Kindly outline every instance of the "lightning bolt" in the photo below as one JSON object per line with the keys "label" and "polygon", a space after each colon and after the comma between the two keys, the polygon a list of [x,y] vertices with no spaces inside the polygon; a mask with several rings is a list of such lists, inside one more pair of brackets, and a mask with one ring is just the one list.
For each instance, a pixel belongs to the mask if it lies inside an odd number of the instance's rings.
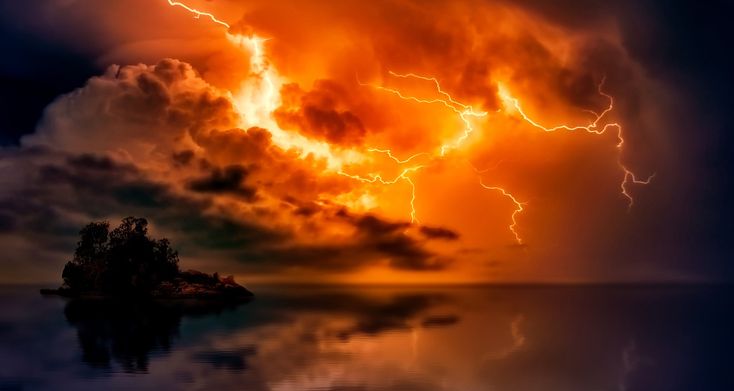
{"label": "lightning bolt", "polygon": [[[463,134],[453,144],[443,144],[440,149],[440,156],[444,156],[447,150],[462,143],[470,134],[474,130],[468,117],[481,117],[486,116],[486,112],[477,112],[470,106],[457,101],[451,95],[444,91],[436,78],[418,75],[413,73],[399,74],[392,71],[387,71],[391,76],[405,79],[409,78],[432,82],[437,92],[442,98],[425,99],[405,94],[399,90],[381,85],[368,84],[362,83],[357,77],[357,82],[363,86],[367,86],[394,94],[401,99],[423,104],[441,104],[457,114],[465,126]],[[395,183],[399,180],[403,180],[411,186],[411,210],[410,214],[412,223],[418,222],[415,206],[416,193],[414,181],[407,174],[411,172],[415,172],[427,166],[417,165],[403,169],[401,173],[391,180],[384,180],[379,174],[372,174],[367,178],[350,174],[340,171],[339,174],[364,182],[371,183],[379,182],[384,185],[390,185]],[[433,159],[435,154],[427,152],[417,153],[405,159],[400,159],[393,155],[390,149],[369,148],[368,152],[376,152],[384,154],[394,161],[399,165],[405,164],[420,156],[428,156]]]}
{"label": "lightning bolt", "polygon": [[470,118],[481,118],[486,116],[487,112],[481,111],[477,111],[471,106],[460,102],[453,98],[450,94],[443,90],[437,78],[415,74],[415,73],[400,74],[388,70],[388,74],[396,78],[407,79],[416,79],[433,83],[437,93],[444,98],[427,99],[405,94],[399,90],[381,85],[367,84],[358,81],[361,86],[368,86],[391,93],[402,99],[424,104],[441,104],[457,114],[459,118],[464,125],[463,133],[452,142],[441,145],[440,150],[440,156],[445,156],[448,150],[457,148],[467,139],[474,130]]}
{"label": "lightning bolt", "polygon": [[369,148],[368,151],[371,152],[377,152],[382,153],[386,155],[391,159],[397,163],[400,164],[404,164],[412,160],[413,159],[423,155],[429,155],[429,153],[423,152],[417,153],[407,158],[402,160],[396,157],[392,154],[391,150],[387,149]]}
{"label": "lightning bolt", "polygon": [[[379,85],[370,85],[374,88],[391,93],[402,99],[424,104],[441,104],[455,113],[464,125],[463,131],[455,140],[440,145],[438,157],[434,153],[424,152],[417,153],[405,159],[401,159],[395,156],[390,149],[368,148],[368,152],[384,154],[398,165],[403,165],[421,156],[427,156],[431,159],[445,156],[448,151],[458,148],[470,135],[475,130],[470,119],[486,117],[487,112],[475,110],[472,106],[460,102],[454,98],[442,88],[437,78],[410,73],[403,74],[387,71],[392,77],[404,79],[413,79],[431,82],[441,98],[426,99],[404,94],[399,90]],[[415,165],[405,168],[397,175],[391,179],[385,179],[379,174],[372,173],[365,176],[347,173],[341,169],[342,163],[333,158],[328,146],[319,145],[312,146],[299,139],[294,140],[284,140],[283,131],[273,124],[269,128],[274,137],[274,141],[279,141],[285,146],[296,144],[310,146],[310,149],[303,148],[303,155],[309,152],[328,157],[330,168],[336,169],[337,174],[364,183],[387,185],[393,185],[401,181],[407,183],[411,188],[410,211],[411,223],[418,223],[417,212],[415,207],[416,195],[415,181],[408,175],[426,167],[426,165]],[[276,108],[273,97],[276,93],[276,88],[268,69],[262,46],[267,40],[256,36],[246,37],[227,34],[230,40],[240,43],[246,41],[251,46],[252,52],[251,64],[253,71],[261,76],[266,87],[265,96],[262,100],[266,102],[265,111],[271,112]],[[193,14],[196,18],[205,17],[216,23],[229,29],[230,25],[208,12],[204,12],[177,1],[167,0],[168,4],[173,7],[180,7]],[[516,214],[522,210],[522,206],[506,189],[492,188],[497,190],[501,189],[503,194],[513,200],[520,209],[513,212],[513,223],[510,228],[518,243],[522,243],[515,229],[517,224],[515,218]],[[248,117],[259,117],[251,108],[246,112]]]}
{"label": "lightning bolt", "polygon": [[[623,137],[621,124],[614,122],[600,124],[603,118],[614,109],[614,101],[613,97],[602,90],[605,82],[605,78],[603,78],[597,87],[597,92],[608,100],[608,105],[601,113],[597,113],[591,110],[584,110],[595,116],[592,122],[585,125],[569,125],[563,124],[552,127],[546,127],[526,114],[522,108],[517,98],[513,97],[504,85],[498,84],[498,94],[503,102],[506,109],[517,112],[522,119],[532,126],[546,132],[553,132],[561,130],[568,131],[583,131],[597,135],[603,135],[610,129],[615,129],[618,142],[616,146],[620,153],[625,142]],[[651,174],[647,179],[638,179],[635,173],[628,169],[622,162],[620,156],[616,162],[624,174],[620,185],[621,193],[627,200],[629,212],[634,203],[634,199],[627,189],[630,184],[648,185],[656,173]]]}
{"label": "lightning bolt", "polygon": [[523,206],[527,204],[526,203],[518,201],[513,194],[509,193],[506,189],[496,186],[489,186],[484,184],[480,176],[479,182],[482,187],[486,189],[491,190],[499,191],[502,195],[511,200],[514,204],[515,208],[511,216],[512,223],[508,227],[515,237],[517,243],[521,245],[524,243],[517,231],[517,215],[524,210]]}
{"label": "lightning bolt", "polygon": [[[370,174],[366,177],[347,173],[341,170],[337,172],[340,175],[365,183],[379,183],[383,185],[391,185],[396,183],[401,180],[409,184],[411,191],[411,197],[410,204],[411,210],[410,215],[411,219],[411,223],[419,223],[415,206],[416,194],[415,184],[412,179],[407,174],[411,172],[415,172],[425,167],[423,164],[402,169],[401,173],[392,179],[388,180],[383,179],[380,174]],[[384,154],[399,165],[405,164],[418,157],[431,154],[424,152],[417,153],[405,159],[401,159],[395,156],[390,149],[368,148],[368,152],[374,152]]]}
{"label": "lightning bolt", "polygon": [[[384,185],[392,185],[402,180],[409,184],[411,189],[411,198],[410,202],[411,210],[410,217],[411,215],[411,223],[419,223],[415,207],[416,193],[415,184],[411,178],[407,174],[411,172],[415,172],[425,167],[424,165],[419,165],[403,169],[400,174],[399,174],[392,179],[386,180],[379,174],[368,174],[368,177],[364,177],[359,175],[349,174],[341,170],[337,172],[340,175],[365,183],[378,183]],[[395,160],[400,161],[396,157]]]}
{"label": "lightning bolt", "polygon": [[213,14],[206,12],[200,11],[196,9],[190,7],[183,3],[177,1],[167,0],[168,4],[173,7],[180,7],[184,9],[193,14],[196,19],[198,19],[203,16],[208,18],[215,23],[219,24],[229,29],[231,25],[217,18]]}
{"label": "lightning bolt", "polygon": [[628,212],[634,204],[634,199],[631,194],[628,193],[627,185],[632,184],[645,185],[649,184],[656,174],[655,172],[646,178],[648,179],[637,179],[636,175],[631,171],[624,166],[621,162],[618,162],[619,166],[624,170],[624,176],[622,181],[620,184],[621,194],[628,199]]}
{"label": "lightning bolt", "polygon": [[[397,89],[381,85],[367,84],[357,81],[361,86],[368,86],[390,93],[404,100],[422,104],[440,104],[455,113],[464,125],[463,133],[451,142],[442,144],[439,149],[439,156],[426,152],[417,153],[404,160],[397,159],[389,149],[372,149],[368,151],[384,153],[398,164],[404,164],[417,157],[423,155],[430,156],[433,160],[445,157],[448,151],[458,148],[462,143],[466,141],[474,130],[470,118],[482,118],[487,116],[488,112],[475,110],[472,106],[458,101],[442,88],[437,78],[413,73],[400,74],[389,70],[388,74],[396,78],[407,79],[413,79],[431,82],[441,98],[424,98],[407,94]],[[518,244],[524,243],[517,231],[517,214],[523,211],[523,203],[518,201],[512,193],[501,187],[484,185],[480,176],[479,184],[485,189],[499,191],[513,202],[516,207],[512,214],[512,224],[508,227]],[[412,188],[411,213],[411,221],[415,221],[416,211],[414,205],[415,195],[415,188],[410,178],[404,175],[408,171],[415,171],[426,166],[417,166],[404,170],[397,178],[403,178],[411,183]],[[395,182],[382,182],[388,185]]]}
{"label": "lightning bolt", "polygon": [[[359,84],[392,94],[403,100],[421,104],[440,104],[454,113],[463,124],[462,132],[451,140],[440,145],[436,152],[420,152],[403,159],[397,158],[390,149],[378,148],[368,148],[366,152],[383,154],[401,167],[400,173],[391,179],[384,179],[380,173],[370,173],[365,176],[348,173],[341,169],[345,162],[361,161],[362,156],[357,152],[350,152],[342,156],[337,156],[328,143],[312,141],[299,134],[293,134],[280,129],[270,115],[279,106],[278,85],[274,80],[280,80],[270,67],[264,54],[263,45],[268,39],[255,36],[246,37],[227,33],[227,38],[240,44],[247,43],[252,49],[251,68],[264,84],[264,92],[256,98],[247,95],[237,107],[242,110],[244,121],[254,124],[264,124],[273,136],[273,142],[285,149],[296,147],[300,149],[302,157],[312,154],[327,159],[329,169],[342,176],[367,184],[393,185],[401,181],[407,183],[411,188],[410,215],[412,224],[419,222],[415,206],[416,196],[415,182],[409,175],[427,167],[439,159],[445,158],[448,152],[459,148],[475,130],[472,121],[486,117],[488,112],[475,110],[471,105],[460,102],[444,90],[436,77],[407,73],[403,74],[387,71],[391,77],[399,79],[411,79],[432,83],[438,97],[426,98],[407,94],[398,89],[381,85],[365,84],[357,79]],[[602,121],[614,108],[614,98],[603,91],[604,78],[598,86],[598,93],[609,100],[607,107],[600,113],[588,110],[595,118],[586,125],[560,125],[548,128],[526,114],[517,98],[513,97],[504,85],[498,85],[498,94],[507,112],[517,112],[526,123],[545,132],[566,131],[581,131],[601,135],[612,129],[616,130],[617,144],[620,154],[617,162],[624,174],[620,186],[621,194],[628,200],[628,211],[635,202],[628,186],[649,184],[655,174],[650,175],[647,179],[640,179],[621,162],[621,152],[624,142],[620,123]],[[515,205],[511,218],[512,222],[508,227],[518,244],[524,244],[517,230],[517,217],[524,209],[525,203],[520,201],[504,187],[485,185],[481,175],[488,170],[480,171],[474,168],[479,176],[479,185],[485,189],[499,192]],[[177,1],[167,0],[169,6],[182,8],[191,13],[198,19],[204,17],[228,29],[230,25],[208,12],[204,12]],[[428,157],[428,163],[402,167],[421,156]],[[255,91],[259,91],[263,86],[255,85]]]}

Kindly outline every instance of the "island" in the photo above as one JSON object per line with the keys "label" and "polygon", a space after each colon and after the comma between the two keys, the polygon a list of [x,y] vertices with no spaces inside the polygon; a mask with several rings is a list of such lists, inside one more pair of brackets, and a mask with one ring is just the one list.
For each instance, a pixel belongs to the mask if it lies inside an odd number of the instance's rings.
{"label": "island", "polygon": [[72,260],[66,263],[62,273],[63,285],[57,289],[41,289],[42,295],[56,295],[75,298],[123,298],[180,299],[247,300],[253,297],[253,293],[243,286],[235,282],[233,277],[220,277],[217,273],[209,274],[193,270],[181,271],[178,265],[179,261],[178,252],[173,249],[168,239],[156,239],[148,237],[148,222],[145,218],[125,217],[119,226],[110,231],[110,224],[105,221],[88,223],[80,232],[80,237]]}

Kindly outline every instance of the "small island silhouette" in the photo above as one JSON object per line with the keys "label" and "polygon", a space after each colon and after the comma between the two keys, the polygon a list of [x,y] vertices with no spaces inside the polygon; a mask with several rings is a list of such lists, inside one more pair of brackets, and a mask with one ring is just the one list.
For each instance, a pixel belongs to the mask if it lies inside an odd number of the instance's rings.
{"label": "small island silhouette", "polygon": [[41,294],[80,298],[92,297],[107,298],[204,299],[237,300],[252,298],[253,294],[249,290],[235,282],[232,276],[222,278],[216,272],[212,275],[193,270],[181,271],[178,265],[178,253],[172,248],[168,239],[155,239],[148,237],[148,223],[145,218],[125,217],[119,226],[110,231],[110,225],[106,221],[90,223],[81,229],[80,236],[72,261],[66,263],[62,273],[63,285],[57,289],[41,289]]}

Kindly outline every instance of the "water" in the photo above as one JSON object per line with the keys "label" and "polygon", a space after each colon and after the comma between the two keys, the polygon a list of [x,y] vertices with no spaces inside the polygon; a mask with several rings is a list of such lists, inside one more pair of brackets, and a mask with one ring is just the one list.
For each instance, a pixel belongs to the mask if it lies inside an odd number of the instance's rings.
{"label": "water", "polygon": [[236,307],[197,303],[162,303],[136,304],[104,301],[84,302],[40,296],[34,287],[1,287],[0,298],[0,389],[206,389],[358,391],[367,390],[545,390],[732,390],[732,320],[731,291],[724,287],[505,287],[413,288],[255,287],[256,300]]}

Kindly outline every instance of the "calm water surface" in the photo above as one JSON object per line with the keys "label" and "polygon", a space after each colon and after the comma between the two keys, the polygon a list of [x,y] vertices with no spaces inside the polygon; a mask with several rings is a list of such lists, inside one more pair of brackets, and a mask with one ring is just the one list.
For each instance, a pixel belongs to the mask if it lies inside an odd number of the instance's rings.
{"label": "calm water surface", "polygon": [[104,301],[80,301],[41,297],[35,287],[0,287],[0,389],[160,389],[329,390],[333,391],[390,390],[538,390],[542,391],[569,390],[734,390],[734,358],[732,354],[733,311],[731,289],[722,287],[513,287],[415,288],[255,287],[256,300],[235,307],[197,303],[160,303],[138,304]]}

